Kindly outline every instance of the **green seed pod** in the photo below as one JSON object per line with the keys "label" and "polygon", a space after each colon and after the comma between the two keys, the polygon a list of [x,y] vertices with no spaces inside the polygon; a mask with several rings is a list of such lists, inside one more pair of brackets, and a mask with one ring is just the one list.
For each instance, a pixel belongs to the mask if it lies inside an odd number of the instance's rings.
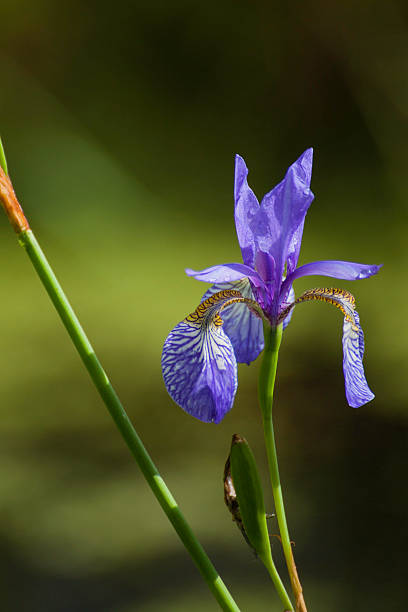
{"label": "green seed pod", "polygon": [[247,543],[256,555],[256,551],[253,548],[247,536],[243,523],[235,489],[231,474],[230,455],[229,455],[226,462],[224,472],[224,497],[225,503],[232,516],[232,520],[236,523]]}
{"label": "green seed pod", "polygon": [[269,566],[271,559],[271,550],[266,518],[262,487],[260,479],[253,454],[246,440],[237,434],[233,435],[230,456],[231,475],[234,489],[235,489],[239,520],[233,516],[251,546],[265,565]]}
{"label": "green seed pod", "polygon": [[261,483],[254,457],[246,440],[237,434],[232,436],[231,450],[225,466],[224,477],[224,496],[226,504],[247,542],[264,564],[287,611],[293,611],[293,607],[273,562],[267,524]]}

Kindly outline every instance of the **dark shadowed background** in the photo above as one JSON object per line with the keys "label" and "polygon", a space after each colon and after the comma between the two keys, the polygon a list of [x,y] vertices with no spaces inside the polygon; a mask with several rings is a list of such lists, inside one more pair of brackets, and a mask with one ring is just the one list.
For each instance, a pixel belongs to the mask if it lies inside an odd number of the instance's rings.
{"label": "dark shadowed background", "polygon": [[[196,306],[206,286],[184,276],[184,267],[202,268],[217,263],[241,260],[233,222],[233,159],[238,151],[250,167],[250,183],[259,197],[280,180],[289,164],[308,146],[316,148],[312,186],[316,198],[307,217],[300,263],[322,259],[338,259],[385,264],[378,277],[353,283],[333,281],[355,293],[366,338],[365,370],[377,399],[357,411],[347,407],[343,390],[340,313],[319,303],[298,307],[285,334],[280,356],[275,411],[278,449],[291,535],[309,609],[313,612],[406,611],[407,284],[408,34],[407,3],[391,1],[215,2],[67,2],[2,0],[0,7],[0,127],[15,188],[33,227],[140,434],[176,498],[243,611],[282,610],[265,571],[246,546],[223,505],[222,471],[233,432],[248,438],[263,474],[268,508],[272,510],[256,393],[258,364],[239,367],[239,387],[234,407],[220,426],[202,424],[182,412],[168,397],[161,379],[160,350],[168,331]],[[4,215],[0,217],[1,290],[0,311],[0,561],[2,611],[113,612],[211,611],[218,608],[157,504],[119,436]],[[312,286],[333,284],[329,279],[307,278],[296,282],[297,293]],[[280,543],[272,538],[277,565],[284,571]]]}

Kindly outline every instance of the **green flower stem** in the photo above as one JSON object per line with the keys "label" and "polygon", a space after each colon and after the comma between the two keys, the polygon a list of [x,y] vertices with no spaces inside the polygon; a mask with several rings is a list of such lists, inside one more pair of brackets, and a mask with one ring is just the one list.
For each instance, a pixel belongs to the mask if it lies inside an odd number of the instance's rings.
{"label": "green flower stem", "polygon": [[74,312],[54,274],[32,231],[26,230],[18,234],[19,242],[25,249],[75,346],[99,393],[125,441],[158,501],[207,583],[222,610],[240,612],[231,595],[195,536],[141,441],[97,357]]}
{"label": "green flower stem", "polygon": [[264,433],[273,494],[283,550],[287,565],[292,587],[296,602],[296,610],[300,612],[306,611],[301,585],[298,577],[289,536],[280,480],[272,417],[273,396],[275,383],[279,349],[282,337],[282,324],[276,327],[264,324],[265,347],[260,371],[259,384],[259,399],[262,413]]}
{"label": "green flower stem", "polygon": [[284,612],[293,612],[293,607],[285,588],[285,587],[276,569],[275,565],[271,555],[269,560],[264,560],[263,562],[266,567],[274,585],[280,599],[284,606]]}

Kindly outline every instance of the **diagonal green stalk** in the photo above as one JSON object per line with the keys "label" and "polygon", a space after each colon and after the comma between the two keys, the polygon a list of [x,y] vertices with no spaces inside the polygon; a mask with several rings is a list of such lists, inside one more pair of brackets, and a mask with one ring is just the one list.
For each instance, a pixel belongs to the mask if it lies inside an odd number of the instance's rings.
{"label": "diagonal green stalk", "polygon": [[109,380],[58,281],[54,273],[31,230],[25,230],[18,234],[19,242],[24,248],[45,288],[76,348],[89,374],[128,447],[132,453],[144,476],[161,506],[207,583],[218,603],[223,610],[239,612],[237,605],[188,524],[171,493],[164,482],[127,415],[112,385]]}
{"label": "diagonal green stalk", "polygon": [[279,349],[282,337],[282,324],[276,327],[272,327],[265,322],[264,329],[265,345],[259,379],[259,398],[262,414],[265,442],[276,514],[285,558],[296,603],[296,610],[300,612],[306,611],[301,585],[298,577],[291,546],[285,511],[280,480],[274,432],[272,416],[273,397],[276,375]]}
{"label": "diagonal green stalk", "polygon": [[59,315],[100,395],[127,445],[134,457],[152,491],[202,575],[221,608],[229,612],[241,612],[186,520],[179,507],[158,471],[126,413],[96,354],[32,231],[17,199],[11,182],[8,176],[6,160],[0,138],[0,201],[13,227],[17,233],[20,244],[23,246]]}

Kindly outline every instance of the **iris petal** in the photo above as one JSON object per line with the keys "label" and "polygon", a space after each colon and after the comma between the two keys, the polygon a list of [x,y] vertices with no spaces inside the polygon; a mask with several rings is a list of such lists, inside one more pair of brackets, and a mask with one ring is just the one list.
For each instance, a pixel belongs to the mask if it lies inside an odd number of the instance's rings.
{"label": "iris petal", "polygon": [[345,387],[347,400],[350,406],[354,408],[360,407],[370,401],[375,397],[368,386],[365,376],[362,361],[364,353],[364,336],[363,331],[360,325],[358,312],[354,310],[354,321],[345,316],[343,327],[343,367],[345,382]]}
{"label": "iris petal", "polygon": [[[223,329],[229,338],[233,346],[237,362],[249,364],[256,359],[264,347],[264,340],[262,320],[243,304],[239,303],[233,303],[225,308],[222,313],[222,318],[224,322]],[[241,293],[243,297],[253,300],[254,298],[250,284],[246,278],[242,280],[230,283],[218,284],[213,285],[203,296],[203,301],[215,293],[224,290],[235,289]]]}
{"label": "iris petal", "polygon": [[288,275],[295,270],[298,261],[303,233],[305,217],[293,234],[290,241],[288,246],[286,255],[287,261],[287,268],[286,273]]}
{"label": "iris petal", "polygon": [[[294,308],[291,308],[289,312],[285,317],[283,320],[283,331],[284,331],[290,322],[292,317]],[[287,299],[287,304],[293,304],[295,301],[295,293],[293,287],[291,287],[288,298]]]}
{"label": "iris petal", "polygon": [[258,248],[270,253],[274,257],[276,265],[276,281],[280,283],[284,270],[284,266],[288,258],[288,271],[290,272],[296,265],[299,253],[305,216],[314,196],[310,189],[310,185],[312,169],[313,149],[307,149],[289,168],[286,173],[285,178],[268,193],[263,198],[258,216],[262,218],[262,224],[259,219],[257,232]]}
{"label": "iris petal", "polygon": [[348,280],[358,280],[367,278],[377,273],[382,265],[370,265],[353,262],[338,260],[324,260],[303,265],[298,268],[288,275],[284,285],[290,285],[296,279],[304,276],[313,275],[318,275],[327,276],[339,279]]}
{"label": "iris petal", "polygon": [[172,399],[184,410],[202,421],[219,423],[232,406],[237,386],[237,366],[233,347],[230,340],[222,328],[222,320],[219,314],[221,310],[233,301],[246,301],[238,291],[222,291],[208,298],[197,307],[196,311],[187,317],[174,328],[165,341],[162,356],[162,368],[165,385]]}
{"label": "iris petal", "polygon": [[317,288],[305,292],[290,306],[282,314],[282,316],[290,312],[294,305],[304,301],[315,300],[323,301],[332,304],[341,310],[344,314],[343,333],[343,369],[345,381],[345,388],[347,400],[350,406],[354,408],[359,407],[370,401],[375,397],[368,386],[365,376],[362,360],[364,353],[364,336],[359,320],[359,316],[355,308],[355,301],[353,296],[348,291],[344,290],[328,288]]}
{"label": "iris petal", "polygon": [[235,183],[234,188],[235,210],[235,222],[237,235],[241,250],[244,263],[250,266],[254,266],[255,254],[255,245],[254,236],[251,227],[251,221],[257,213],[259,209],[259,204],[257,199],[251,188],[248,185],[247,179],[248,171],[246,164],[242,157],[236,154],[235,165]]}
{"label": "iris petal", "polygon": [[247,277],[251,279],[253,283],[257,286],[263,285],[263,282],[259,274],[252,268],[244,264],[236,263],[230,263],[228,264],[216,265],[199,271],[193,270],[188,268],[185,270],[186,274],[204,282],[219,283],[227,283],[236,281]]}
{"label": "iris petal", "polygon": [[276,273],[276,266],[274,258],[270,254],[265,252],[259,249],[256,254],[255,262],[256,268],[258,272],[263,280],[270,288],[271,296],[274,292],[274,287],[273,285]]}

